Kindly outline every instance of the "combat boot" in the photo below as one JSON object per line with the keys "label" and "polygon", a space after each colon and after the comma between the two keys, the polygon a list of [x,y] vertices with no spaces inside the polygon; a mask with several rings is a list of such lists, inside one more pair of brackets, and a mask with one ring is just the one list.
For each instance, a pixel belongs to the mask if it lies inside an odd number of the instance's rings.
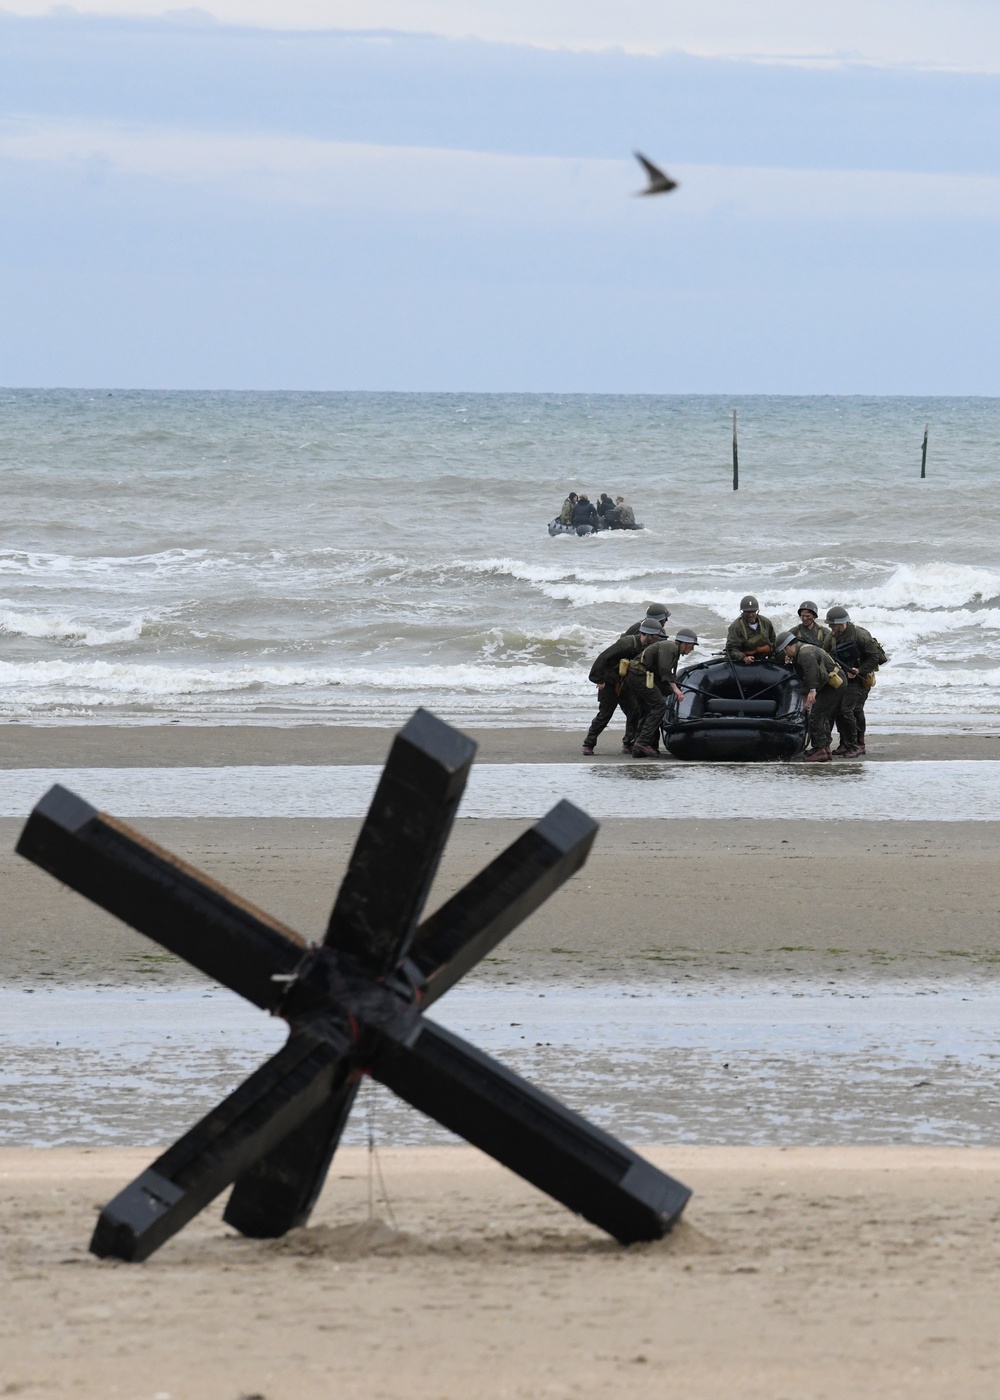
{"label": "combat boot", "polygon": [[829,747],[819,749],[813,749],[803,757],[803,762],[828,762],[832,761],[832,756]]}
{"label": "combat boot", "polygon": [[631,751],[633,757],[649,757],[656,758],[660,757],[659,750],[647,745],[637,743],[633,747]]}
{"label": "combat boot", "polygon": [[582,745],[582,753],[586,756],[592,756],[595,751],[594,746],[586,744]]}

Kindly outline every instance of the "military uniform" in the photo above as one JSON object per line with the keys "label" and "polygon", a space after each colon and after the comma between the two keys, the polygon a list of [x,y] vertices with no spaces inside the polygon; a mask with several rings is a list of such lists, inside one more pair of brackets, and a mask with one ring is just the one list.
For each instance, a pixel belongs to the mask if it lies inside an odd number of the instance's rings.
{"label": "military uniform", "polygon": [[[816,696],[809,713],[809,734],[813,750],[829,750],[832,736],[832,726],[840,711],[845,690],[843,671],[833,656],[821,648],[809,643],[800,643],[796,650],[794,664],[805,692],[816,691]],[[841,685],[830,684],[831,675],[839,676]]]}
{"label": "military uniform", "polygon": [[848,680],[837,725],[842,745],[846,748],[853,749],[864,745],[866,726],[864,708],[869,689],[862,678],[873,674],[878,668],[881,658],[878,646],[871,634],[863,628],[849,621],[843,633],[834,634],[832,653],[845,671],[858,670],[858,676]]}
{"label": "military uniform", "polygon": [[633,743],[652,748],[658,748],[660,729],[667,702],[664,693],[675,679],[678,661],[681,655],[679,642],[672,638],[666,638],[646,646],[640,656],[630,661],[624,688],[638,712],[638,729]]}
{"label": "military uniform", "polygon": [[591,667],[588,680],[603,687],[599,692],[599,707],[584,741],[584,748],[593,748],[619,706],[625,715],[626,723],[625,743],[630,749],[635,740],[637,717],[633,701],[619,673],[621,660],[635,658],[642,650],[644,644],[637,635],[630,632],[620,637],[600,654]]}
{"label": "military uniform", "polygon": [[749,624],[742,613],[728,628],[725,650],[728,656],[735,661],[742,662],[747,654],[754,652],[759,646],[766,645],[773,651],[776,640],[775,630],[770,620],[758,613],[757,624],[753,626]]}
{"label": "military uniform", "polygon": [[577,503],[568,496],[562,506],[559,518],[560,523],[569,526],[572,522],[572,514],[574,506]]}
{"label": "military uniform", "polygon": [[834,634],[830,629],[817,622],[811,627],[807,627],[804,623],[800,623],[789,630],[801,641],[809,644],[818,646],[829,653],[833,651]]}

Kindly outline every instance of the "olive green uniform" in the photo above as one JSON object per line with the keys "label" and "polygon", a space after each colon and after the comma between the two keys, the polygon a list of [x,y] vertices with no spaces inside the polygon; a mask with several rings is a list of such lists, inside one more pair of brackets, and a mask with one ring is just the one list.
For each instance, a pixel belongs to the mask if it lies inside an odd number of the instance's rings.
{"label": "olive green uniform", "polygon": [[811,628],[800,622],[799,624],[791,628],[792,633],[803,642],[820,647],[829,653],[832,653],[834,636],[833,632],[828,628],[817,622]]}
{"label": "olive green uniform", "polygon": [[762,615],[758,615],[756,627],[751,626],[742,614],[729,626],[726,642],[726,653],[733,660],[742,662],[747,655],[757,650],[760,646],[767,645],[773,651],[776,640],[775,630],[770,620]]}
{"label": "olive green uniform", "polygon": [[867,630],[849,622],[843,633],[834,634],[832,652],[845,671],[857,670],[858,676],[848,680],[837,724],[841,742],[845,748],[854,748],[864,744],[866,725],[864,708],[870,686],[861,678],[873,675],[880,665],[880,652],[875,640]]}
{"label": "olive green uniform", "polygon": [[593,748],[619,706],[625,715],[626,723],[625,741],[629,747],[634,743],[638,717],[634,703],[619,673],[620,662],[637,656],[644,646],[637,634],[625,633],[604,650],[593,663],[589,675],[590,682],[603,688],[598,691],[599,707],[584,741],[584,747]]}
{"label": "olive green uniform", "polygon": [[[813,749],[828,749],[831,743],[833,723],[840,711],[845,686],[843,672],[835,659],[820,647],[807,643],[800,643],[796,650],[794,664],[801,681],[804,693],[815,690],[816,695],[808,716],[810,739]],[[830,683],[830,676],[840,677],[840,685]]]}
{"label": "olive green uniform", "polygon": [[624,687],[637,708],[639,721],[634,743],[653,748],[658,747],[660,727],[666,707],[665,691],[675,679],[681,646],[675,639],[667,638],[648,645],[636,659],[630,661]]}
{"label": "olive green uniform", "polygon": [[572,513],[575,503],[568,496],[562,506],[559,518],[560,523],[564,525],[570,525],[572,522]]}

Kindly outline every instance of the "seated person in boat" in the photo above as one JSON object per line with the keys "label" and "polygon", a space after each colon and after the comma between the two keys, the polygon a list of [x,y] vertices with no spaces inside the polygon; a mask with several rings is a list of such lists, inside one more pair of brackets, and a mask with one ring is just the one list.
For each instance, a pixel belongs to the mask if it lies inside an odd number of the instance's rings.
{"label": "seated person in boat", "polygon": [[619,528],[635,528],[636,522],[633,508],[625,503],[624,497],[619,495],[616,499],[615,509],[613,518],[608,522]]}
{"label": "seated person in boat", "polygon": [[758,600],[753,595],[747,595],[741,601],[741,615],[729,626],[726,643],[726,654],[734,661],[748,664],[770,657],[774,650],[776,635],[771,620],[759,614]]}
{"label": "seated person in boat", "polygon": [[586,494],[581,494],[572,511],[571,523],[574,527],[589,526],[595,531],[598,526],[598,517],[596,509]]}
{"label": "seated person in boat", "polygon": [[579,499],[577,493],[571,491],[564,502],[559,515],[559,523],[566,526],[571,525],[573,510]]}
{"label": "seated person in boat", "polygon": [[603,523],[607,524],[611,523],[609,518],[614,515],[616,508],[615,503],[607,493],[601,493],[599,500],[596,507],[598,515]]}

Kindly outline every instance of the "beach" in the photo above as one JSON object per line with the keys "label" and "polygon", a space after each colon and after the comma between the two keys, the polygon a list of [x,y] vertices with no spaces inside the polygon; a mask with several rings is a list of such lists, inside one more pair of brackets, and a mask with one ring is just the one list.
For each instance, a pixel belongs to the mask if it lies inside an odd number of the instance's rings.
{"label": "beach", "polygon": [[244,1241],[224,1226],[213,1206],[143,1267],[97,1260],[85,1251],[97,1205],[148,1162],[147,1151],[0,1150],[4,1227],[0,1248],[5,1324],[0,1349],[0,1386],[5,1394],[308,1400],[337,1395],[352,1400],[490,1400],[613,1395],[808,1400],[826,1397],[993,1397],[1000,1347],[994,1330],[999,1154],[996,1149],[710,1148],[676,1145],[649,1154],[695,1189],[683,1222],[666,1241],[622,1250],[468,1148],[425,1148],[379,1154],[396,1226],[381,1206],[369,1222],[367,1153],[359,1147],[339,1153],[311,1227],[275,1242]]}

